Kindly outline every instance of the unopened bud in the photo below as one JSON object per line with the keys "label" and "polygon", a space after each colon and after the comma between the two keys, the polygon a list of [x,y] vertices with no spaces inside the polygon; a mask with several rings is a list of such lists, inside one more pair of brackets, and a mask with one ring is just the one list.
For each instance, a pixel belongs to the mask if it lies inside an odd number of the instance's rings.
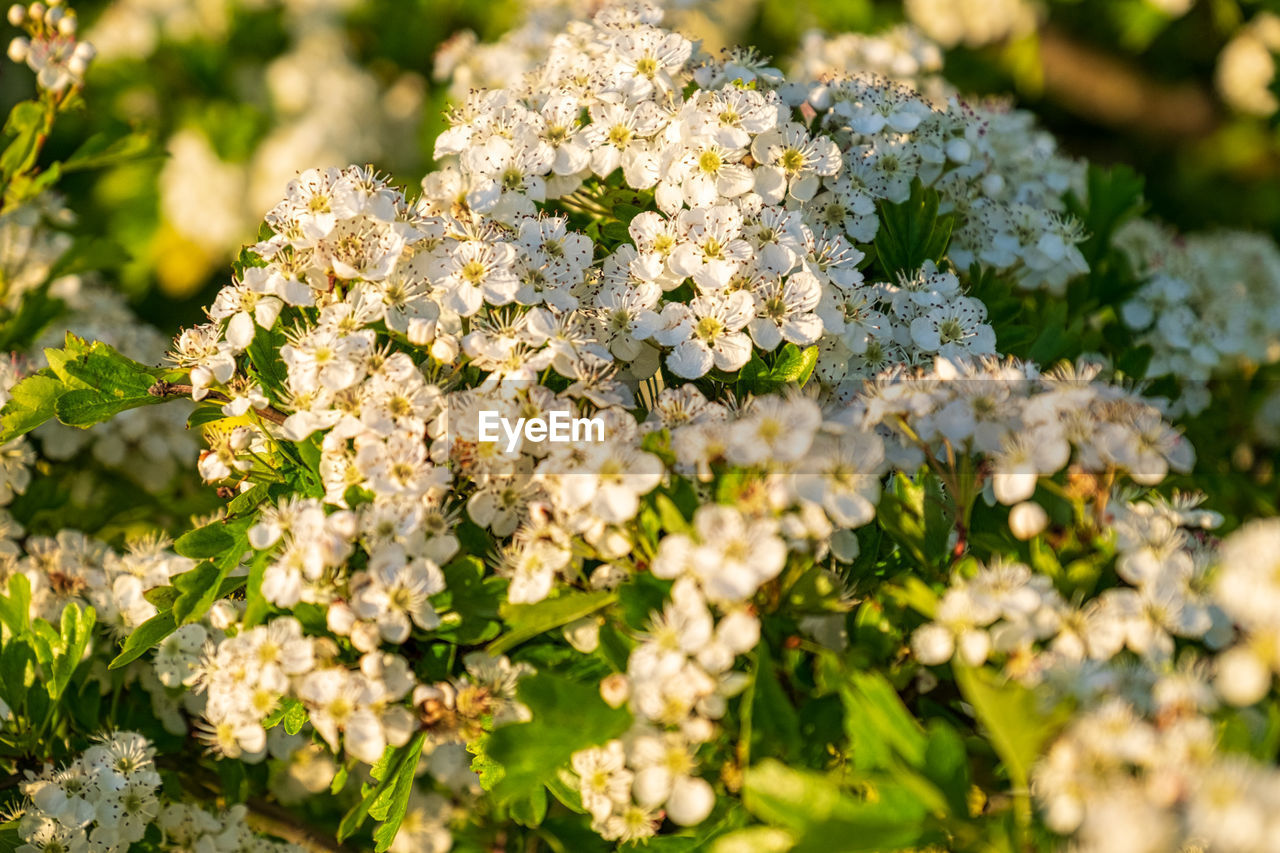
{"label": "unopened bud", "polygon": [[605,702],[613,708],[619,708],[627,701],[630,695],[630,683],[627,677],[621,673],[613,673],[602,680],[600,686],[600,693]]}
{"label": "unopened bud", "polygon": [[1037,503],[1029,501],[1024,501],[1012,507],[1009,517],[1010,530],[1017,539],[1024,541],[1031,539],[1040,534],[1047,527],[1048,519],[1046,511]]}
{"label": "unopened bud", "polygon": [[23,37],[15,37],[9,44],[7,52],[9,59],[16,63],[20,63],[25,61],[29,53],[29,41]]}
{"label": "unopened bud", "polygon": [[11,26],[20,26],[26,19],[26,10],[24,6],[16,3],[9,7],[7,14],[7,19]]}

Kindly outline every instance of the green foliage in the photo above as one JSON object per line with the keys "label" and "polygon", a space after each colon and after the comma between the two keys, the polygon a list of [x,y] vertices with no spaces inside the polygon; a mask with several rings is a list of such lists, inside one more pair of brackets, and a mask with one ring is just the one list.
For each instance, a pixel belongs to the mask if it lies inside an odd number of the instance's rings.
{"label": "green foliage", "polygon": [[502,654],[526,641],[586,616],[616,601],[617,594],[605,591],[566,592],[533,604],[503,604],[499,611],[511,629],[488,645],[487,650],[492,656]]}
{"label": "green foliage", "polygon": [[88,343],[68,332],[64,349],[45,350],[50,366],[21,381],[14,387],[11,398],[0,413],[0,443],[9,441],[28,432],[54,416],[63,424],[83,428],[102,422],[125,410],[162,402],[162,398],[148,393],[163,371],[144,366],[124,356],[103,342]]}
{"label": "green foliage", "polygon": [[954,221],[950,214],[938,215],[939,196],[936,190],[923,186],[918,178],[912,182],[910,198],[900,203],[883,201],[878,204],[880,226],[874,241],[875,254],[879,267],[888,280],[894,281],[898,275],[912,275],[921,268],[925,261],[937,261],[941,259],[949,243]]}
{"label": "green foliage", "polygon": [[739,393],[759,395],[774,392],[788,385],[803,387],[811,376],[818,360],[818,346],[810,346],[803,349],[792,343],[786,343],[778,350],[771,366],[755,354],[738,372],[737,386]]}
{"label": "green foliage", "polygon": [[532,712],[532,721],[501,726],[488,737],[485,748],[487,757],[501,767],[504,772],[490,792],[498,803],[508,803],[531,795],[554,779],[560,767],[568,763],[570,756],[576,751],[603,743],[625,731],[631,723],[631,716],[626,710],[610,708],[599,695],[598,684],[585,684],[547,673],[539,673],[521,680],[517,689],[517,696]]}
{"label": "green foliage", "polygon": [[[790,846],[792,851],[866,851],[903,848],[924,840],[925,811],[916,799],[903,789],[888,784],[877,787],[875,799],[860,799],[843,790],[837,777],[791,768],[772,758],[746,771],[743,790],[743,804],[755,817],[782,830]],[[717,851],[733,850],[732,844],[743,842],[744,836],[729,835],[717,844]],[[745,838],[766,840],[783,836],[762,836],[757,831]]]}
{"label": "green foliage", "polygon": [[388,849],[397,832],[405,814],[416,768],[427,735],[425,731],[418,733],[411,741],[399,748],[388,747],[383,756],[370,771],[376,784],[363,786],[361,801],[343,816],[337,834],[338,841],[351,837],[370,816],[382,823],[374,833],[375,849],[379,853]]}

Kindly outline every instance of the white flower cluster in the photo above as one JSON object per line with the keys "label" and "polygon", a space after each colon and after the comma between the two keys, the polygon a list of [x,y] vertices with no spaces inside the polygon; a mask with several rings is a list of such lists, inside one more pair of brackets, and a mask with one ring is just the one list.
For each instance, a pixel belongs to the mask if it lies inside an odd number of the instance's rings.
{"label": "white flower cluster", "polygon": [[1110,698],[1077,715],[1034,770],[1032,787],[1050,828],[1072,838],[1072,848],[1087,853],[1156,852],[1181,849],[1229,850],[1261,853],[1273,849],[1277,830],[1276,809],[1280,802],[1280,772],[1245,755],[1219,752],[1214,723],[1206,714],[1214,709],[1211,693],[1195,673],[1177,672],[1140,684],[1148,693],[1145,699]]}
{"label": "white flower cluster", "polygon": [[62,229],[74,224],[74,216],[55,194],[45,192],[30,201],[7,210],[0,217],[0,271],[4,284],[0,301],[7,310],[17,311],[25,295],[45,283],[55,265],[72,246],[73,237]]}
{"label": "white flower cluster", "polygon": [[1101,369],[1096,365],[1064,366],[1042,373],[1033,365],[1012,359],[959,362],[938,359],[931,371],[901,369],[881,374],[854,404],[858,427],[879,429],[895,438],[887,453],[895,465],[909,471],[922,460],[938,468],[952,453],[984,456],[989,475],[983,485],[989,497],[1007,506],[1023,502],[1034,495],[1039,480],[1068,468],[1095,474],[1118,470],[1140,485],[1155,485],[1171,471],[1186,473],[1194,461],[1194,449],[1155,405],[1129,390],[1097,380]]}
{"label": "white flower cluster", "polygon": [[358,669],[349,669],[333,661],[337,649],[304,635],[300,624],[293,617],[280,617],[263,626],[243,630],[213,646],[186,681],[207,692],[203,738],[221,755],[251,763],[263,760],[267,750],[267,732],[261,723],[288,697],[304,703],[311,724],[335,753],[341,744],[349,754],[370,765],[380,757],[387,745],[402,746],[412,735],[415,725],[411,712],[401,701],[409,695],[416,682],[405,660],[397,655],[370,653],[361,658]]}
{"label": "white flower cluster", "polygon": [[164,840],[160,849],[179,851],[213,851],[233,853],[302,853],[306,848],[284,841],[280,841],[255,834],[246,821],[248,810],[246,806],[237,804],[216,813],[191,805],[173,802],[163,804],[155,822],[162,832]]}
{"label": "white flower cluster", "polygon": [[103,737],[98,745],[91,747],[70,763],[56,770],[49,764],[39,773],[28,771],[26,780],[20,783],[20,790],[31,802],[19,823],[19,834],[26,843],[17,849],[22,853],[54,850],[81,851],[88,853],[122,853],[142,839],[146,829],[159,813],[158,790],[162,782],[154,764],[154,747],[142,736],[132,732],[116,732]]}
{"label": "white flower cluster", "polygon": [[[532,26],[521,32],[551,56],[534,67],[511,56],[506,68],[531,68],[527,73],[498,75],[506,95],[471,93],[455,117],[461,129],[442,135],[436,155],[454,153],[495,133],[505,135],[522,120],[542,142],[520,168],[536,177],[532,200],[565,196],[581,176],[622,165],[629,187],[655,190],[659,209],[670,218],[684,204],[693,209],[732,200],[749,221],[759,205],[784,202],[818,238],[805,269],[829,267],[823,241],[868,243],[876,235],[876,201],[904,202],[915,177],[939,190],[943,210],[960,216],[949,257],[963,271],[975,260],[1013,273],[1024,286],[1062,291],[1069,279],[1088,270],[1076,245],[1086,237],[1065,213],[1062,192],[1080,183],[1081,166],[1057,155],[1052,137],[1036,129],[1031,114],[998,105],[969,105],[936,81],[926,84],[926,94],[868,70],[867,64],[918,85],[910,73],[940,64],[940,55],[910,28],[860,40],[826,42],[811,33],[800,75],[790,83],[751,51],[731,51],[722,62],[691,54],[688,44],[673,40],[661,73],[674,82],[686,66],[702,89],[732,93],[735,140],[717,114],[725,97],[695,93],[681,104],[678,87],[628,84],[628,40],[614,59],[614,42],[659,19],[657,14],[616,6],[590,25],[570,25],[571,36],[550,36],[552,28]],[[803,161],[819,154],[803,153],[806,139],[790,139],[774,153],[775,159],[791,147],[806,179],[784,197],[769,189],[778,181],[768,176],[777,163],[753,138],[812,115],[815,110],[843,154],[844,168],[820,173]],[[615,89],[623,92],[634,115],[610,133],[625,135],[624,141],[604,139],[605,110],[597,107],[588,126],[580,128],[571,106],[613,105]],[[833,302],[852,296],[871,303],[875,295],[857,287],[862,278],[818,275]],[[466,178],[483,171],[491,182],[507,163],[460,162],[463,179],[451,193],[474,193]],[[758,92],[801,110],[801,115],[746,111]],[[501,114],[512,93],[542,114],[532,118]],[[750,257],[726,257],[750,277]],[[751,186],[745,164],[754,164],[760,186]],[[698,138],[698,127],[716,137],[714,146]],[[565,91],[564,80],[576,74],[582,81]],[[674,188],[682,183],[693,196],[682,199]],[[496,110],[501,117],[490,131],[483,130]],[[868,62],[840,68],[841,60],[863,60]],[[667,234],[678,238],[682,229],[668,227]],[[488,49],[503,54],[505,41]],[[825,148],[821,134],[811,142]]]}
{"label": "white flower cluster", "polygon": [[1272,90],[1276,72],[1275,54],[1280,48],[1280,18],[1273,11],[1260,11],[1235,33],[1219,53],[1215,75],[1216,88],[1226,102],[1233,108],[1241,112],[1261,116],[1271,116],[1280,104]]}
{"label": "white flower cluster", "polygon": [[85,74],[96,53],[94,46],[90,42],[77,40],[77,19],[75,13],[63,6],[62,0],[35,1],[26,6],[16,3],[9,7],[6,18],[12,26],[24,28],[29,35],[16,37],[10,41],[7,51],[8,58],[16,63],[26,63],[36,75],[36,82],[40,89],[60,96],[70,87],[74,89],[82,85]]}
{"label": "white flower cluster", "polygon": [[5,585],[14,574],[24,574],[31,588],[30,615],[59,625],[62,609],[71,602],[81,607],[93,606],[97,614],[97,624],[105,626],[118,637],[123,637],[158,612],[155,606],[144,597],[145,590],[168,585],[170,578],[194,567],[193,561],[173,554],[162,539],[151,537],[135,540],[123,554],[75,530],[61,530],[56,537],[29,536],[19,545],[16,541],[24,532],[10,520],[0,552],[0,585]]}
{"label": "white flower cluster", "polygon": [[[6,391],[20,376],[45,366],[44,347],[60,347],[67,330],[89,340],[101,340],[140,362],[155,363],[163,356],[167,341],[157,329],[140,321],[120,294],[78,275],[62,275],[50,281],[50,276],[72,246],[72,236],[62,229],[74,223],[74,216],[54,194],[45,193],[0,216],[0,272],[6,285],[0,302],[15,312],[32,291],[48,282],[47,296],[62,302],[66,311],[55,328],[42,333],[27,353],[15,354],[15,361],[3,367]],[[95,460],[110,470],[122,472],[155,494],[171,486],[175,475],[196,452],[196,441],[185,429],[186,412],[180,407],[145,407],[124,412],[121,417],[90,431],[70,428],[52,422],[35,432],[41,457],[56,461],[67,461],[88,447]],[[32,445],[24,437],[11,444],[12,460],[21,458]]]}
{"label": "white flower cluster", "polygon": [[[628,701],[637,721],[624,739],[574,754],[572,761],[584,807],[593,817],[593,828],[606,839],[627,841],[652,836],[664,815],[679,826],[701,823],[714,807],[715,795],[708,782],[697,775],[696,747],[715,736],[714,722],[726,712],[728,699],[745,687],[747,676],[733,670],[736,658],[757,646],[761,624],[746,604],[760,586],[780,573],[788,555],[776,518],[747,518],[736,508],[706,504],[697,510],[690,535],[675,533],[662,538],[651,568],[655,577],[675,580],[663,611],[653,613],[650,626],[628,658],[626,674],[608,677],[601,685],[602,695],[614,706]],[[721,616],[718,623],[708,603],[715,602]]]}
{"label": "white flower cluster", "polygon": [[1229,641],[1230,627],[1215,599],[1203,592],[1212,553],[1191,533],[1221,520],[1195,508],[1196,498],[1169,503],[1157,499],[1127,503],[1115,513],[1113,527],[1118,557],[1114,569],[1122,583],[1080,603],[1067,602],[1054,587],[1052,579],[1021,564],[995,564],[981,569],[972,577],[958,577],[939,602],[934,620],[917,629],[910,642],[916,658],[928,665],[942,664],[956,655],[968,666],[980,666],[994,655],[1005,661],[1006,672],[1032,684],[1041,680],[1049,669],[1073,667],[1083,661],[1108,662],[1127,650],[1154,667],[1173,658],[1175,637],[1200,641],[1217,648]]}
{"label": "white flower cluster", "polygon": [[1258,366],[1280,360],[1280,250],[1271,239],[1260,234],[1230,231],[1178,236],[1143,219],[1127,225],[1116,238],[1130,256],[1145,283],[1121,308],[1121,317],[1135,334],[1135,344],[1150,346],[1153,351],[1148,376],[1169,375],[1200,383],[1221,372],[1248,365]]}
{"label": "white flower cluster", "polygon": [[[1051,830],[1072,837],[1073,849],[1095,853],[1181,849],[1190,841],[1207,849],[1268,851],[1280,774],[1246,755],[1221,751],[1219,727],[1210,716],[1222,701],[1247,707],[1269,694],[1276,670],[1277,610],[1276,554],[1280,554],[1280,527],[1272,520],[1250,522],[1215,549],[1201,534],[1222,518],[1197,508],[1198,498],[1183,497],[1169,501],[1153,498],[1125,503],[1111,515],[1107,531],[1116,547],[1115,575],[1122,583],[1078,604],[1064,601],[1047,576],[1020,565],[996,565],[955,581],[938,605],[935,620],[916,630],[910,645],[921,663],[940,664],[955,655],[972,667],[999,655],[1009,676],[1069,697],[1082,707],[1033,770],[1032,788]],[[1186,646],[1175,663],[1174,636],[1199,644]]]}
{"label": "white flower cluster", "polygon": [[867,72],[910,85],[933,98],[945,100],[946,85],[939,75],[943,66],[943,53],[939,46],[911,25],[901,24],[884,31],[872,34],[850,32],[829,35],[819,30],[811,30],[802,37],[800,44],[788,63],[792,78],[821,81],[859,72]]}
{"label": "white flower cluster", "polygon": [[[425,88],[423,78],[409,70],[387,81],[357,62],[344,19],[351,0],[163,0],[127,0],[108,5],[89,33],[101,50],[102,63],[144,62],[164,44],[180,46],[193,41],[221,44],[238,16],[280,6],[288,43],[278,55],[251,59],[265,65],[259,81],[232,95],[265,101],[270,125],[244,159],[223,159],[206,131],[192,124],[181,124],[164,143],[169,155],[158,177],[162,228],[154,235],[158,246],[170,250],[156,272],[171,292],[188,293],[238,248],[300,164],[337,165],[352,162],[412,163],[418,156],[413,141],[421,116]],[[185,94],[166,91],[161,80],[147,98],[123,98],[119,107],[136,119],[146,119],[157,101]]]}
{"label": "white flower cluster", "polygon": [[904,10],[909,21],[934,40],[947,47],[953,47],[962,44],[968,47],[980,47],[996,42],[1019,38],[1033,32],[1037,24],[1037,5],[1029,0],[905,0]]}
{"label": "white flower cluster", "polygon": [[1260,700],[1270,691],[1275,673],[1280,673],[1280,571],[1280,520],[1269,519],[1250,522],[1224,540],[1218,555],[1218,569],[1213,581],[1212,591],[1215,600],[1240,632],[1237,643],[1218,657],[1216,687],[1223,699],[1234,705],[1250,705]]}
{"label": "white flower cluster", "polygon": [[[36,453],[25,436],[21,436],[0,447],[0,547],[7,552],[14,547],[10,540],[19,535],[10,532],[13,523],[6,509],[16,496],[23,494],[31,483],[31,468],[36,459]],[[12,388],[20,378],[17,370],[12,362],[0,361],[0,406],[8,402]]]}
{"label": "white flower cluster", "polygon": [[101,737],[98,743],[58,770],[47,764],[40,773],[28,772],[19,789],[30,800],[17,826],[24,844],[17,848],[18,853],[65,851],[69,853],[123,853],[142,840],[148,826],[154,824],[162,831],[158,850],[189,851],[225,851],[229,853],[296,853],[303,848],[253,834],[246,822],[247,808],[238,804],[218,814],[187,804],[160,802],[161,778],[154,764],[155,748],[144,736],[133,732],[119,731]]}

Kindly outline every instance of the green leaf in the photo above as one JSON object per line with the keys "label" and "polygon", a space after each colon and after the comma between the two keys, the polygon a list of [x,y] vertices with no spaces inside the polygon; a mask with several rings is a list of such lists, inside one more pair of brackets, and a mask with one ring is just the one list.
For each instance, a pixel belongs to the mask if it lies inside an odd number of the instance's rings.
{"label": "green leaf", "polygon": [[11,708],[21,708],[26,700],[29,688],[37,679],[36,668],[37,658],[31,643],[20,639],[10,638],[0,646],[0,694]]}
{"label": "green leaf", "polygon": [[925,809],[911,794],[890,783],[877,784],[875,800],[861,801],[844,792],[832,778],[817,773],[793,769],[771,758],[748,769],[744,775],[743,802],[747,809],[766,823],[785,828],[796,840],[795,851],[863,851],[897,849],[913,845],[924,833]]}
{"label": "green leaf", "polygon": [[82,143],[70,157],[61,164],[63,172],[70,172],[112,166],[151,154],[157,153],[148,137],[139,133],[115,134],[100,132],[91,136]]}
{"label": "green leaf", "polygon": [[968,796],[970,788],[968,760],[963,741],[957,732],[942,719],[934,719],[929,723],[927,744],[921,769],[945,796],[953,814],[964,815],[968,813]]}
{"label": "green leaf", "polygon": [[0,323],[0,350],[7,352],[18,352],[30,349],[36,338],[50,322],[65,311],[65,304],[60,300],[49,296],[47,285],[23,292],[21,303],[17,312]]}
{"label": "green leaf", "polygon": [[800,730],[798,716],[780,683],[766,643],[760,643],[755,650],[756,661],[752,675],[753,680],[751,699],[751,756],[773,756],[783,758],[797,755],[800,749]]}
{"label": "green leaf", "polygon": [[793,383],[800,386],[804,385],[811,375],[818,359],[818,349],[816,345],[802,349],[793,343],[786,343],[779,352],[779,356],[769,374],[772,381],[781,384]]}
{"label": "green leaf", "polygon": [[189,531],[178,538],[174,544],[174,551],[182,556],[197,560],[210,559],[220,556],[237,543],[236,529],[224,521],[216,521],[211,524]]}
{"label": "green leaf", "polygon": [[12,635],[19,636],[25,633],[29,625],[29,616],[31,596],[30,581],[24,574],[16,573],[10,577],[8,585],[9,594],[5,596],[0,595],[0,621],[10,629]]}
{"label": "green leaf", "polygon": [[266,567],[270,560],[270,551],[257,552],[251,562],[246,584],[245,599],[246,603],[243,621],[246,628],[254,627],[262,623],[271,609],[271,605],[261,593],[261,589]]}
{"label": "green leaf", "polygon": [[74,671],[83,658],[91,638],[96,614],[92,607],[81,608],[75,604],[67,604],[61,614],[61,631],[59,639],[59,653],[54,656],[49,680],[46,685],[51,699],[57,701],[68,685]]}
{"label": "green leaf", "polygon": [[1081,220],[1088,237],[1081,246],[1081,250],[1091,267],[1110,249],[1113,236],[1117,229],[1129,219],[1141,213],[1145,206],[1143,196],[1144,178],[1132,168],[1123,164],[1107,167],[1090,164],[1086,175],[1087,193],[1087,205],[1070,193],[1067,198],[1069,210]]}
{"label": "green leaf", "polygon": [[288,700],[287,709],[282,719],[284,730],[290,735],[297,735],[310,718],[305,707],[300,701]]}
{"label": "green leaf", "polygon": [[527,797],[517,798],[509,804],[509,815],[517,824],[528,827],[535,827],[540,825],[546,816],[548,804],[547,791],[546,787],[541,786],[534,789]]}
{"label": "green leaf", "polygon": [[[49,349],[45,351],[52,371],[64,386],[52,404],[52,412],[65,425],[85,428],[106,420],[124,410],[163,402],[162,398],[151,395],[148,391],[162,371],[144,366],[127,358],[102,342],[87,343],[69,332],[63,350]],[[47,420],[49,398],[55,391],[47,382],[34,389],[32,398],[38,405],[24,405],[20,425],[26,431],[38,425],[37,414]]]}
{"label": "green leaf", "polygon": [[924,187],[918,178],[912,181],[910,196],[902,203],[881,201],[878,206],[880,225],[874,240],[876,256],[885,275],[892,280],[899,274],[911,276],[922,267],[925,261],[939,261],[944,255],[950,239],[955,217],[948,215],[938,216],[939,196],[935,189]]}
{"label": "green leaf", "polygon": [[398,748],[390,748],[370,771],[377,783],[369,789],[360,802],[345,814],[339,826],[337,837],[340,842],[348,838],[371,816],[383,822],[373,834],[378,853],[388,849],[393,841],[405,814],[413,784],[414,775],[427,735],[425,730],[420,732],[407,744]]}
{"label": "green leaf", "polygon": [[1045,745],[1060,728],[1067,712],[1061,706],[1048,713],[1042,711],[1039,700],[1033,691],[984,668],[969,668],[957,658],[952,664],[955,681],[964,699],[968,702],[1009,775],[1013,793],[1019,801],[1020,821],[1029,822],[1031,808],[1027,793],[1030,769]]}
{"label": "green leaf", "polygon": [[34,429],[54,417],[56,400],[64,390],[63,384],[46,369],[31,375],[14,385],[10,392],[10,398],[0,412],[0,444],[4,444]]}
{"label": "green leaf", "polygon": [[680,510],[673,500],[665,494],[657,492],[654,498],[654,505],[663,528],[672,533],[687,533],[691,531],[692,527],[690,522]]}
{"label": "green leaf", "polygon": [[617,600],[617,593],[608,591],[599,590],[588,592],[570,592],[532,604],[504,604],[499,611],[511,629],[490,644],[486,650],[492,655],[499,655],[532,638],[588,615]]}
{"label": "green leaf", "polygon": [[482,560],[474,556],[463,556],[455,559],[442,568],[446,581],[446,589],[432,598],[439,611],[447,611],[442,618],[442,625],[432,636],[466,645],[475,645],[492,639],[500,631],[499,608],[504,600],[505,581],[487,574]]}
{"label": "green leaf", "polygon": [[6,183],[16,174],[26,171],[32,166],[39,149],[39,137],[47,119],[47,111],[52,108],[38,101],[28,100],[16,104],[11,110],[4,126],[4,134],[13,138],[0,157],[0,170]]}
{"label": "green leaf", "polygon": [[152,617],[132,631],[126,639],[121,651],[111,662],[108,668],[112,670],[122,668],[140,657],[175,631],[177,627],[172,611],[163,611]]}
{"label": "green leaf", "polygon": [[885,768],[891,766],[896,755],[915,768],[923,765],[927,749],[927,739],[920,725],[903,704],[896,691],[882,674],[867,672],[849,672],[840,693],[845,705],[845,728],[852,744],[853,764],[860,769]]}
{"label": "green leaf", "polygon": [[206,614],[214,602],[244,585],[245,577],[227,577],[236,564],[226,561],[221,563],[204,561],[194,569],[173,577],[172,584],[180,593],[173,603],[172,614],[178,626],[196,622]]}
{"label": "green leaf", "polygon": [[286,398],[287,371],[279,356],[280,347],[286,343],[285,335],[280,330],[257,328],[255,334],[246,351],[252,369],[251,373],[257,378],[267,395],[273,403],[279,403]]}
{"label": "green leaf", "polygon": [[624,733],[631,724],[631,716],[625,709],[613,709],[600,698],[598,683],[582,683],[547,673],[539,673],[522,679],[517,688],[517,697],[528,706],[532,714],[532,721],[502,726],[490,735],[486,744],[486,754],[503,767],[505,774],[493,790],[494,800],[504,803],[529,795],[537,788],[548,784],[576,751],[601,744]]}

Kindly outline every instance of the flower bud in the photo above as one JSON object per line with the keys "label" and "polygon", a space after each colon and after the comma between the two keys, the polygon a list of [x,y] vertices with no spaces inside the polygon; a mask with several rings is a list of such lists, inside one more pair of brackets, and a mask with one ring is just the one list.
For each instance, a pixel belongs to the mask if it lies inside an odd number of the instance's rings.
{"label": "flower bud", "polygon": [[939,623],[928,623],[920,627],[913,634],[910,642],[912,653],[924,665],[937,665],[949,661],[954,651],[954,639],[950,630]]}
{"label": "flower bud", "polygon": [[1272,678],[1271,673],[1261,660],[1249,648],[1237,646],[1227,650],[1217,659],[1215,685],[1218,694],[1229,704],[1237,706],[1247,706],[1256,703],[1266,695],[1271,686]]}
{"label": "flower bud", "polygon": [[64,36],[70,37],[74,36],[78,29],[77,18],[73,15],[63,17],[58,23],[57,28],[59,33]]}
{"label": "flower bud", "polygon": [[354,612],[345,602],[338,601],[331,604],[327,612],[327,628],[338,636],[346,636],[350,634],[356,620]]}
{"label": "flower bud", "polygon": [[51,27],[56,27],[66,14],[64,8],[54,7],[47,10],[44,17],[45,23]]}
{"label": "flower bud", "polygon": [[673,823],[683,826],[691,826],[702,822],[710,813],[715,803],[715,794],[709,783],[698,777],[683,776],[676,779],[672,787],[672,792],[666,803],[667,816]]}
{"label": "flower bud", "polygon": [[30,18],[37,21],[44,18],[46,10],[45,4],[37,1],[30,4],[27,11]]}
{"label": "flower bud", "polygon": [[670,795],[672,788],[672,781],[670,772],[666,767],[659,764],[643,768],[636,773],[632,785],[632,795],[637,803],[647,808],[654,808],[662,804]]}
{"label": "flower bud", "polygon": [[998,174],[990,174],[983,178],[981,184],[983,192],[986,196],[993,198],[1001,194],[1005,187],[1005,182],[1003,177]]}
{"label": "flower bud", "polygon": [[9,44],[7,52],[9,59],[16,63],[20,63],[25,61],[29,53],[29,41],[24,37],[15,37]]}
{"label": "flower bud", "polygon": [[1017,539],[1024,541],[1031,539],[1040,534],[1047,527],[1048,517],[1046,512],[1037,502],[1025,501],[1014,506],[1010,512],[1009,519],[1010,530]]}
{"label": "flower bud", "polygon": [[958,138],[950,140],[946,145],[945,150],[947,158],[952,162],[959,164],[964,164],[968,163],[972,155],[972,148],[968,141],[962,138]]}
{"label": "flower bud", "polygon": [[7,14],[7,19],[10,25],[15,26],[20,26],[26,19],[26,9],[20,4],[15,4],[9,7]]}
{"label": "flower bud", "polygon": [[619,708],[629,699],[631,687],[628,679],[623,673],[613,673],[603,679],[600,685],[600,693],[605,702],[612,708]]}
{"label": "flower bud", "polygon": [[573,648],[583,654],[591,654],[599,645],[600,622],[594,617],[584,617],[568,624],[563,629],[564,636]]}
{"label": "flower bud", "polygon": [[209,620],[212,627],[218,630],[225,631],[235,624],[239,617],[236,607],[229,600],[223,599],[212,604],[209,613]]}

